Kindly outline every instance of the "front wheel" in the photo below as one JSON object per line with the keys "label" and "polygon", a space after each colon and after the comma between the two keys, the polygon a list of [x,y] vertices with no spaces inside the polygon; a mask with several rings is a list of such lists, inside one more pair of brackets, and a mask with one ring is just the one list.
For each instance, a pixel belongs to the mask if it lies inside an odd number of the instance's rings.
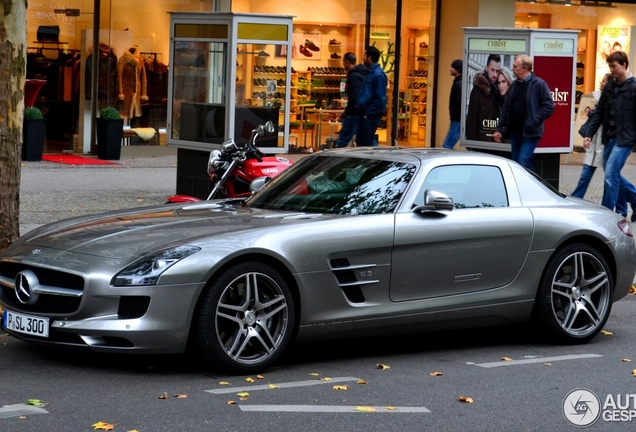
{"label": "front wheel", "polygon": [[557,341],[571,344],[587,342],[597,335],[606,323],[610,313],[612,302],[613,282],[610,268],[602,254],[589,245],[579,243],[570,245],[558,251],[548,264],[542,278],[537,304],[537,315],[538,323],[550,332]]}
{"label": "front wheel", "polygon": [[204,293],[199,310],[196,328],[198,345],[205,359],[213,366],[237,373],[255,373],[269,366],[277,360],[290,342],[294,332],[295,322],[295,310],[291,292],[282,276],[270,266],[259,262],[252,261],[233,265],[215,278],[208,290]]}

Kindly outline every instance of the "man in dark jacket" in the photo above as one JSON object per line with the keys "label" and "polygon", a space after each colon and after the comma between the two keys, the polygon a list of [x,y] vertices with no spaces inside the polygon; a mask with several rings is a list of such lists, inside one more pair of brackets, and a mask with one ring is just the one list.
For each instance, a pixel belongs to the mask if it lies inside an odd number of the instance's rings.
{"label": "man in dark jacket", "polygon": [[368,72],[366,76],[357,100],[356,107],[363,111],[357,130],[356,142],[358,146],[377,146],[378,144],[374,137],[378,127],[386,110],[387,102],[387,77],[378,62],[380,57],[380,52],[376,47],[370,46],[366,50],[364,56],[364,63],[368,68]]}
{"label": "man in dark jacket", "polygon": [[[602,205],[614,211],[619,198],[631,203],[633,209],[636,204],[636,190],[633,184],[621,175],[621,171],[633,149],[636,142],[636,81],[633,76],[628,70],[629,62],[627,54],[621,51],[615,51],[608,56],[607,61],[613,79],[609,81],[603,90],[589,125],[585,132],[584,145],[588,146],[599,127],[603,126],[601,142],[605,143],[603,158],[605,174]],[[633,212],[631,221],[636,221],[636,217]]]}
{"label": "man in dark jacket", "polygon": [[347,103],[343,114],[341,118],[342,127],[338,135],[338,139],[335,148],[348,146],[353,137],[356,133],[357,127],[360,120],[360,116],[365,114],[363,110],[356,108],[357,99],[368,69],[362,64],[356,65],[356,58],[355,54],[351,52],[346,52],[343,57],[343,66],[347,73],[346,87]]}
{"label": "man in dark jacket", "polygon": [[451,89],[449,102],[450,124],[447,134],[443,143],[443,148],[451,149],[454,147],[460,136],[461,106],[462,76],[463,62],[461,59],[457,59],[452,62],[450,69],[450,73],[454,78],[453,84]]}
{"label": "man in dark jacket", "polygon": [[487,59],[486,65],[484,71],[476,73],[473,78],[473,86],[469,98],[468,110],[465,123],[466,134],[466,138],[470,140],[485,141],[492,142],[497,120],[498,113],[497,106],[498,90],[496,82],[498,73],[501,66],[501,57],[497,54],[490,54]]}
{"label": "man in dark jacket", "polygon": [[531,56],[521,55],[516,57],[513,63],[513,73],[516,78],[508,91],[494,137],[495,142],[502,142],[502,132],[506,138],[510,137],[511,149],[511,159],[534,171],[532,160],[534,152],[544,132],[544,122],[554,111],[554,103],[548,84],[532,72],[533,62]]}

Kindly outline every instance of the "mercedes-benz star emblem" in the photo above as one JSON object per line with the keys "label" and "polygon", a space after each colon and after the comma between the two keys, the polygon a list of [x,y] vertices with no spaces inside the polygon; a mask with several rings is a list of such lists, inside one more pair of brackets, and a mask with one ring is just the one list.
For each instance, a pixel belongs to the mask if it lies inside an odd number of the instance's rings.
{"label": "mercedes-benz star emblem", "polygon": [[15,290],[17,299],[23,304],[28,305],[34,304],[38,300],[38,295],[35,289],[39,285],[39,281],[35,273],[30,270],[25,270],[17,273],[15,280]]}

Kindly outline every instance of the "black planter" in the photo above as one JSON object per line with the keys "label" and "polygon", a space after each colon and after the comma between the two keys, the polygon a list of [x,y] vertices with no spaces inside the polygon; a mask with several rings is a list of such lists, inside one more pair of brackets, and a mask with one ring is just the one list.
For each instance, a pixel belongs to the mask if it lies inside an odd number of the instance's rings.
{"label": "black planter", "polygon": [[123,119],[109,120],[98,118],[96,120],[97,136],[98,158],[106,160],[119,160],[121,153],[121,146],[123,134]]}
{"label": "black planter", "polygon": [[23,128],[23,137],[22,154],[21,159],[24,161],[41,161],[46,137],[46,119],[24,119]]}

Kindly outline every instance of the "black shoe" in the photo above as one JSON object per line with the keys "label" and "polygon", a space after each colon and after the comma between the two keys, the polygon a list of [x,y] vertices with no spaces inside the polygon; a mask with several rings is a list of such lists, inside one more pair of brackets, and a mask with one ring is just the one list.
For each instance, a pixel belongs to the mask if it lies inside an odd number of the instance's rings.
{"label": "black shoe", "polygon": [[630,219],[631,222],[636,222],[636,212],[632,212]]}

